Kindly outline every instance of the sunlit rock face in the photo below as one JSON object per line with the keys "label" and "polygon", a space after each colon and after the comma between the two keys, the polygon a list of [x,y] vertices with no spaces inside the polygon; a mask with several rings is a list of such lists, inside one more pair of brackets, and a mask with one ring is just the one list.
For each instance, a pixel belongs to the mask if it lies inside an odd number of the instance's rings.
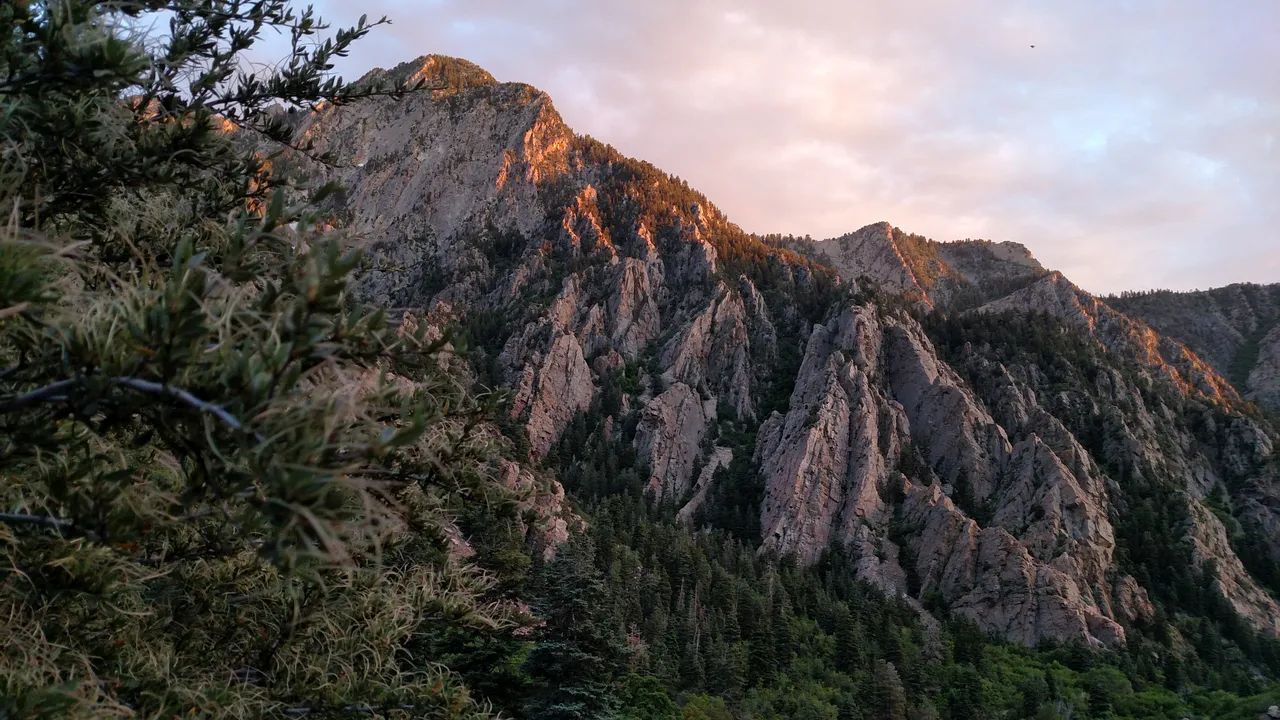
{"label": "sunlit rock face", "polygon": [[1280,283],[1267,285],[1241,283],[1205,291],[1182,292],[1162,291],[1131,293],[1105,299],[1107,303],[1121,312],[1147,323],[1157,331],[1183,343],[1212,366],[1220,374],[1229,379],[1246,398],[1271,411],[1280,411]]}
{"label": "sunlit rock face", "polygon": [[[912,602],[934,595],[987,631],[1030,645],[1048,639],[1114,646],[1125,644],[1125,627],[1154,616],[1149,593],[1122,562],[1120,510],[1134,486],[1157,482],[1182,504],[1190,562],[1213,569],[1215,585],[1242,618],[1272,633],[1280,608],[1244,568],[1209,501],[1229,485],[1236,517],[1280,554],[1280,494],[1273,457],[1274,431],[1241,409],[1241,394],[1191,348],[1085,292],[1042,266],[1020,244],[979,241],[937,243],[882,223],[794,252],[747,235],[687,184],[567,129],[546,94],[526,85],[500,83],[465,60],[428,56],[371,77],[425,80],[429,89],[404,98],[331,107],[297,119],[319,151],[334,151],[344,164],[326,169],[294,157],[295,166],[348,187],[328,208],[366,244],[371,259],[356,292],[395,313],[421,312],[465,330],[476,383],[508,392],[506,427],[524,456],[506,472],[513,487],[543,484],[531,506],[545,521],[536,544],[553,549],[576,520],[563,513],[563,490],[526,470],[561,449],[569,431],[616,440],[639,460],[648,496],[673,505],[681,522],[700,523],[729,475],[757,483],[762,550],[813,563],[832,545],[846,548],[859,577]],[[989,337],[947,349],[932,330],[940,317],[1051,318],[1089,350],[1090,363],[1064,383],[1034,359],[1002,352]],[[1280,375],[1280,334],[1261,334],[1246,396],[1265,402]]]}

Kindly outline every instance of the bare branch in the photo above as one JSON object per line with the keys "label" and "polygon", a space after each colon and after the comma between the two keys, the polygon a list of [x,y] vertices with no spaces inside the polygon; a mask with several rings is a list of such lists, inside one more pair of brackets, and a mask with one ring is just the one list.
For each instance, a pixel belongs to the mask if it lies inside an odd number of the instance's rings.
{"label": "bare branch", "polygon": [[0,414],[13,412],[38,403],[51,399],[62,394],[67,389],[76,383],[76,379],[68,379],[53,383],[15,398],[6,402],[0,403]]}
{"label": "bare branch", "polygon": [[84,537],[92,541],[98,540],[96,534],[91,531],[83,529],[68,521],[46,516],[37,516],[24,514],[0,513],[0,522],[12,525],[39,525],[54,528],[61,534],[76,537]]}
{"label": "bare branch", "polygon": [[[158,394],[175,399],[197,410],[211,414],[233,430],[240,431],[244,430],[243,422],[219,406],[202,400],[186,390],[168,385],[131,377],[116,377],[109,380],[113,384],[152,394]],[[0,414],[11,413],[44,401],[66,401],[69,396],[64,392],[79,381],[73,378],[56,382],[25,394],[0,404]],[[264,442],[265,438],[256,431],[253,435],[258,442]]]}
{"label": "bare branch", "polygon": [[[243,424],[233,415],[217,405],[201,400],[185,390],[172,386],[134,378],[117,377],[112,379],[113,383],[145,392],[164,395],[179,400],[196,409],[213,415],[234,430],[239,431],[243,430]],[[254,433],[256,439],[260,442],[265,439],[260,434]]]}

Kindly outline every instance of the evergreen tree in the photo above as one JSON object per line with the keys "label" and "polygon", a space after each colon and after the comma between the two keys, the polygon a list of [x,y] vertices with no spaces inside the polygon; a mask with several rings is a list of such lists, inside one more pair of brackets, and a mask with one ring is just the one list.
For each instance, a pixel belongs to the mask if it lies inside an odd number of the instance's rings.
{"label": "evergreen tree", "polygon": [[534,611],[545,622],[537,631],[524,668],[532,680],[533,691],[524,713],[529,720],[604,720],[615,716],[619,703],[610,684],[625,666],[624,646],[611,613],[608,589],[594,563],[593,548],[587,536],[578,535],[559,549],[555,557],[541,569],[534,583]]}
{"label": "evergreen tree", "polygon": [[949,720],[983,720],[989,717],[982,677],[972,665],[960,665],[953,668],[948,678],[944,689],[945,707],[944,719]]}
{"label": "evergreen tree", "polygon": [[896,669],[891,662],[877,660],[872,679],[872,716],[876,720],[906,720],[908,707],[906,694]]}
{"label": "evergreen tree", "polygon": [[[487,715],[455,672],[415,653],[418,638],[464,626],[482,635],[515,625],[514,606],[499,601],[492,580],[449,554],[450,511],[462,497],[514,512],[493,471],[502,447],[477,429],[492,406],[462,389],[445,358],[445,344],[357,302],[348,288],[361,256],[317,208],[334,188],[302,188],[280,169],[287,153],[310,152],[286,112],[409,90],[344,84],[328,70],[372,26],[366,22],[321,41],[326,25],[284,0],[57,1],[7,2],[0,9],[0,134],[0,207],[9,221],[0,237],[0,562],[0,716],[278,716],[395,706],[412,715],[455,718]],[[271,71],[243,74],[245,55],[263,35],[280,32],[293,42],[288,56]],[[139,32],[159,21],[168,27],[154,38]]]}

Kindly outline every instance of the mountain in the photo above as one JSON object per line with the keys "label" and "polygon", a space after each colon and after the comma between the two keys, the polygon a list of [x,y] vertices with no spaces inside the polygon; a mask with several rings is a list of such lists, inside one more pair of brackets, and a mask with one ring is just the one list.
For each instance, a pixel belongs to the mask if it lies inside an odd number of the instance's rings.
{"label": "mountain", "polygon": [[1245,397],[1272,411],[1280,411],[1280,285],[1235,284],[1206,291],[1186,292],[1161,291],[1130,293],[1104,299],[1109,305],[1126,314],[1145,322],[1158,331],[1187,345],[1233,383]]}
{"label": "mountain", "polygon": [[[510,390],[507,427],[531,462],[556,470],[599,534],[637,513],[610,505],[618,493],[644,493],[688,528],[724,531],[765,560],[820,570],[839,557],[850,573],[917,614],[926,653],[944,651],[931,638],[939,618],[962,616],[996,637],[1031,646],[1064,644],[1155,653],[1214,653],[1201,664],[1234,662],[1264,676],[1280,627],[1280,464],[1274,451],[1278,432],[1187,344],[1117,310],[1042,267],[1021,244],[978,241],[936,243],[881,223],[819,244],[767,243],[746,233],[688,184],[567,128],[547,95],[527,85],[499,82],[466,61],[429,55],[374,76],[427,81],[428,89],[405,98],[331,107],[298,119],[318,151],[334,151],[346,164],[325,168],[297,155],[291,168],[344,183],[347,192],[330,206],[335,220],[365,235],[372,259],[361,293],[384,307],[462,329],[477,382]],[[699,617],[746,617],[722,593],[729,576],[708,570],[659,592],[701,629]],[[625,628],[639,647],[668,647],[669,609],[637,599]],[[651,577],[648,554],[631,554],[602,548],[605,570]],[[754,647],[735,630],[719,637],[743,653]],[[658,531],[641,524],[618,547]]]}
{"label": "mountain", "polygon": [[889,290],[929,306],[971,303],[978,299],[1001,296],[1047,273],[1024,246],[1011,242],[996,243],[983,240],[970,240],[942,243],[904,232],[885,221],[867,226],[853,233],[812,244],[812,251],[847,278],[870,280]]}

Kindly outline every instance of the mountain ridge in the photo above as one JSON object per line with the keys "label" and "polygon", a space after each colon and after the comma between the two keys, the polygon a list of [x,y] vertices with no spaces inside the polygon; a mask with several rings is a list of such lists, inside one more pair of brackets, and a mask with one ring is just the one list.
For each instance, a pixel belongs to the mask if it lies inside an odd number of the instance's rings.
{"label": "mountain ridge", "polygon": [[1143,320],[1159,331],[1180,341],[1194,349],[1237,387],[1243,396],[1272,411],[1280,411],[1280,283],[1265,285],[1238,283],[1202,291],[1181,292],[1161,291],[1130,293],[1104,298],[1107,303],[1127,314]]}
{"label": "mountain ridge", "polygon": [[[337,216],[376,239],[362,292],[386,308],[419,308],[433,324],[462,324],[474,342],[470,359],[486,383],[512,389],[509,421],[533,462],[546,462],[581,417],[595,418],[583,433],[619,433],[647,469],[648,492],[675,504],[694,525],[724,510],[722,497],[744,496],[731,512],[757,516],[763,548],[812,564],[831,543],[847,549],[861,579],[917,602],[934,595],[990,632],[1024,643],[1075,640],[1099,646],[1124,646],[1129,629],[1153,621],[1155,604],[1177,603],[1156,577],[1168,570],[1134,562],[1131,529],[1112,520],[1117,504],[1149,502],[1147,485],[1175,495],[1170,543],[1188,554],[1181,573],[1202,571],[1250,627],[1274,636],[1280,607],[1236,556],[1233,531],[1206,504],[1219,487],[1241,506],[1238,519],[1266,537],[1280,515],[1270,504],[1273,431],[1236,411],[1234,390],[1192,352],[1116,312],[1035,261],[1021,245],[1003,243],[936,244],[880,223],[835,241],[777,247],[750,237],[687,184],[567,128],[546,94],[523,84],[497,83],[452,59],[428,55],[394,70],[443,84],[399,101],[324,109],[303,121],[316,146],[353,159],[346,169],[308,168],[349,188]],[[1050,384],[1037,362],[1001,357],[1010,327],[1055,344],[1027,319],[1044,316],[1064,338],[1082,330],[1101,346],[1077,351],[1091,369]],[[971,333],[959,350],[947,347],[945,319],[929,319],[948,307],[959,309]],[[1280,551],[1265,543],[1249,556],[1252,567],[1270,568]],[[844,253],[834,270],[813,260],[832,242]],[[742,468],[745,485],[721,487],[723,466]],[[1082,441],[1095,423],[1114,435]],[[997,328],[981,318],[1014,318]]]}

